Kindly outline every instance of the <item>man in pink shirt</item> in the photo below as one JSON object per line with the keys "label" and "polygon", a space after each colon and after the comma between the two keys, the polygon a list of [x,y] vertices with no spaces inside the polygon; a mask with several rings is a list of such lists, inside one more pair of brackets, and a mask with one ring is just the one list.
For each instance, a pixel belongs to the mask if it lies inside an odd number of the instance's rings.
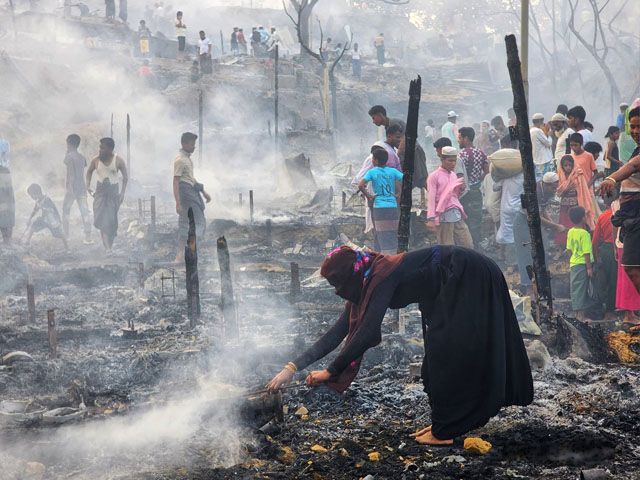
{"label": "man in pink shirt", "polygon": [[441,166],[427,178],[428,198],[427,227],[436,233],[438,243],[442,245],[455,245],[473,249],[473,242],[467,226],[464,220],[466,216],[459,200],[459,194],[466,189],[463,178],[458,178],[454,171],[456,166],[458,152],[455,147],[443,147],[441,155]]}

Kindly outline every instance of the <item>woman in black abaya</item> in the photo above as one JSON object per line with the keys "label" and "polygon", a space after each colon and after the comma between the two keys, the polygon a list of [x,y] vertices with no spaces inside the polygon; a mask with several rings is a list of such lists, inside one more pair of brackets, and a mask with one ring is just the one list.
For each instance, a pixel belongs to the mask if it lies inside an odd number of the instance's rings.
{"label": "woman in black abaya", "polygon": [[307,384],[313,387],[325,384],[342,393],[356,377],[363,353],[381,341],[381,324],[387,309],[403,308],[412,303],[418,303],[422,314],[425,355],[422,368],[422,379],[430,400],[432,425],[413,434],[418,442],[431,445],[452,444],[454,438],[483,425],[504,406],[531,404],[533,396],[533,384],[528,360],[507,286],[499,267],[490,259],[472,250],[451,246],[436,246],[398,255],[384,255],[341,247],[330,254],[323,264],[321,273],[336,290],[336,294],[347,300],[344,311],[337,322],[316,343],[273,378],[266,387],[272,392],[290,382],[295,373],[327,355],[339,345],[346,336],[346,341],[340,353],[326,370],[312,371],[306,379]]}

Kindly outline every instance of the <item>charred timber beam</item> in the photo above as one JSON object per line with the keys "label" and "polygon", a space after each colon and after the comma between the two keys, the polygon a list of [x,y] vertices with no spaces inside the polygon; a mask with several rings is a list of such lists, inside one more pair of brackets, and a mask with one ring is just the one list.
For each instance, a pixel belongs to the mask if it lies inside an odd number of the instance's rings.
{"label": "charred timber beam", "polygon": [[188,214],[189,222],[189,227],[187,244],[185,249],[186,282],[188,315],[191,328],[195,327],[196,323],[200,317],[201,310],[200,309],[199,284],[197,261],[197,249],[196,228],[194,218],[193,209],[189,208]]}
{"label": "charred timber beam", "polygon": [[221,287],[220,306],[224,320],[225,333],[228,338],[237,338],[239,335],[234,298],[232,277],[231,275],[230,258],[226,237],[222,236],[217,239],[217,255],[219,264],[221,279]]}
{"label": "charred timber beam", "polygon": [[514,101],[513,106],[516,116],[518,138],[524,177],[524,193],[522,197],[522,203],[527,212],[527,221],[531,237],[531,248],[535,283],[539,297],[547,300],[550,307],[552,302],[551,287],[546,268],[544,247],[542,237],[540,215],[536,190],[535,168],[532,153],[532,148],[528,120],[527,101],[516,39],[514,35],[509,35],[505,37],[507,56],[507,64],[511,81]]}
{"label": "charred timber beam", "polygon": [[301,292],[300,286],[299,269],[299,265],[292,261],[290,265],[291,269],[291,276],[290,295],[292,299],[298,297]]}
{"label": "charred timber beam", "polygon": [[400,216],[398,228],[398,253],[407,252],[409,247],[410,227],[410,218],[412,203],[412,193],[415,151],[416,145],[418,121],[419,107],[421,95],[421,77],[420,76],[410,82],[408,111],[405,135],[405,153],[403,171],[402,190],[400,202]]}
{"label": "charred timber beam", "polygon": [[51,358],[56,358],[57,354],[57,343],[55,323],[55,315],[54,310],[48,310],[47,313],[48,335],[49,349],[49,354]]}

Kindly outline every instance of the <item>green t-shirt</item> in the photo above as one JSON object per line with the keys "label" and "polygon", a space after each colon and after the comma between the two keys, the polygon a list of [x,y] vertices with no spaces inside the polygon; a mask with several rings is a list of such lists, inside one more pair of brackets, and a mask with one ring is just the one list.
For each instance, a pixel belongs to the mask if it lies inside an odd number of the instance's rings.
{"label": "green t-shirt", "polygon": [[592,249],[592,243],[590,234],[584,229],[574,227],[569,230],[567,236],[567,243],[566,248],[572,252],[570,260],[570,267],[583,264],[587,264],[584,255],[588,253],[590,256],[590,261],[593,262],[594,260]]}

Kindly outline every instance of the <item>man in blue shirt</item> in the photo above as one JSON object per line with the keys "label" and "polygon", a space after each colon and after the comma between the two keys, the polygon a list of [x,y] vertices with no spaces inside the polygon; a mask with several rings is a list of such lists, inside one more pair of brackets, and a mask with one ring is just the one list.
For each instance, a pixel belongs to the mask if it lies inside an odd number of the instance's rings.
{"label": "man in blue shirt", "polygon": [[620,114],[617,116],[616,125],[617,126],[622,130],[624,127],[625,115],[626,111],[628,108],[628,104],[627,104],[623,102],[619,106],[620,110]]}

